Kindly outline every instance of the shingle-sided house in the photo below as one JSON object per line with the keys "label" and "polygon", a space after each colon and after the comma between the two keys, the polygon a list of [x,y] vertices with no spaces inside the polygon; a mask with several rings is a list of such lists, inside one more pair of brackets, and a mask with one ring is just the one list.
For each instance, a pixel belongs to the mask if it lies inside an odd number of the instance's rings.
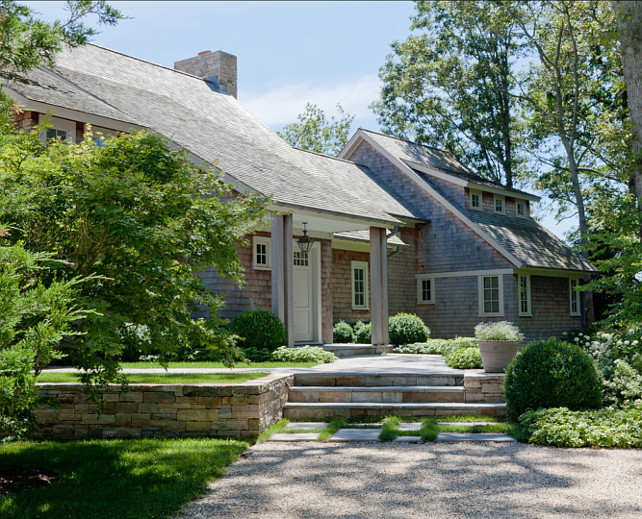
{"label": "shingle-sided house", "polygon": [[[155,132],[184,148],[197,164],[216,165],[239,193],[253,192],[272,197],[270,228],[251,237],[249,247],[239,247],[239,255],[246,271],[247,286],[241,289],[212,270],[200,273],[209,287],[226,298],[225,319],[255,307],[273,310],[286,324],[289,343],[332,343],[332,322],[366,320],[373,323],[373,344],[387,344],[387,316],[403,311],[420,314],[436,338],[471,334],[474,325],[483,320],[512,320],[531,338],[549,337],[582,326],[584,317],[582,296],[573,288],[596,269],[530,217],[530,205],[538,197],[483,180],[445,152],[359,129],[337,159],[293,148],[249,112],[236,99],[236,57],[221,52],[203,53],[175,64],[177,71],[93,45],[87,45],[61,53],[53,70],[41,68],[11,86],[10,92],[25,109],[16,122],[23,128],[49,119],[51,126],[44,138],[57,136],[78,143],[88,125],[107,136],[140,128]],[[305,229],[315,243],[309,253],[300,252],[298,243]]]}

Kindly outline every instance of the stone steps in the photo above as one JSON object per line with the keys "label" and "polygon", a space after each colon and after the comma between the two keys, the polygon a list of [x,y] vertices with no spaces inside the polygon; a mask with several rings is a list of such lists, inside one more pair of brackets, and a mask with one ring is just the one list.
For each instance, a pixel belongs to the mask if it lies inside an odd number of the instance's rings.
{"label": "stone steps", "polygon": [[442,402],[420,403],[383,403],[367,402],[357,403],[327,402],[321,403],[299,402],[288,402],[284,407],[284,417],[291,420],[306,419],[324,419],[342,416],[347,417],[384,416],[388,415],[405,416],[471,415],[500,416],[505,416],[505,403],[448,403]]}
{"label": "stone steps", "polygon": [[463,403],[465,395],[464,387],[456,386],[415,386],[309,386],[291,387],[289,391],[289,402],[297,402],[320,403],[328,402],[345,403],[424,403],[436,402]]}
{"label": "stone steps", "polygon": [[361,372],[295,373],[294,386],[319,386],[354,387],[411,386],[463,386],[464,375],[448,373],[440,374],[415,374],[407,372],[377,373]]}

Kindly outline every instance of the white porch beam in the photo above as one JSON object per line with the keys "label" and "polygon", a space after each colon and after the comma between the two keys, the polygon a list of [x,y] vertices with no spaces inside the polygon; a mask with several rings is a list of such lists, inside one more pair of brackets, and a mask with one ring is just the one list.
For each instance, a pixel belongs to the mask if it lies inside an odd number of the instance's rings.
{"label": "white porch beam", "polygon": [[388,332],[388,298],[387,275],[387,253],[386,228],[370,227],[370,280],[371,288],[370,293],[372,332],[372,345],[387,345],[389,341]]}

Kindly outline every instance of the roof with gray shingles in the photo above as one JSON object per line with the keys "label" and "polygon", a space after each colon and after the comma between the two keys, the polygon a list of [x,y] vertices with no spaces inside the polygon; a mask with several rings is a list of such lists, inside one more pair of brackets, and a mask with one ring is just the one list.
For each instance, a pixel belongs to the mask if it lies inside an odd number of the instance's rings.
{"label": "roof with gray shingles", "polygon": [[395,216],[412,217],[410,212],[364,173],[364,169],[349,162],[315,155],[293,148],[249,112],[233,97],[213,92],[202,79],[94,45],[86,45],[58,54],[55,70],[40,69],[29,73],[26,81],[13,84],[11,88],[31,100],[113,119],[150,129],[170,139],[206,162],[216,165],[229,176],[259,193],[273,196],[275,202],[368,219],[396,223]]}

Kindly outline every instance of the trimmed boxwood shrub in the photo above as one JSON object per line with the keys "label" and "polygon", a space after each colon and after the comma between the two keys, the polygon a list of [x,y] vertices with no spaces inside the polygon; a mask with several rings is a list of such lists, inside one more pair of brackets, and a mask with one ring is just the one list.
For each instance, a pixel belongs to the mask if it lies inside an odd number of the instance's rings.
{"label": "trimmed boxwood shrub", "polygon": [[345,343],[355,343],[355,338],[354,333],[352,327],[347,323],[343,321],[339,321],[334,325],[333,330],[333,342],[338,344]]}
{"label": "trimmed boxwood shrub", "polygon": [[354,330],[355,342],[359,344],[371,344],[371,323],[365,323],[361,321],[357,321],[354,325]]}
{"label": "trimmed boxwood shrub", "polygon": [[419,317],[413,314],[404,313],[400,313],[389,318],[389,338],[392,343],[398,346],[413,343],[424,342],[429,338],[430,331]]}
{"label": "trimmed boxwood shrub", "polygon": [[594,409],[602,407],[602,381],[591,358],[578,346],[553,339],[528,345],[507,367],[505,382],[507,412],[508,417],[515,420],[524,412],[544,408],[565,407],[571,410]]}
{"label": "trimmed boxwood shrub", "polygon": [[271,353],[286,342],[286,337],[284,325],[276,315],[271,312],[259,309],[255,309],[241,314],[235,317],[230,324],[230,330],[241,338],[237,340],[237,345],[242,349],[246,357],[252,361],[265,361],[271,359]]}

